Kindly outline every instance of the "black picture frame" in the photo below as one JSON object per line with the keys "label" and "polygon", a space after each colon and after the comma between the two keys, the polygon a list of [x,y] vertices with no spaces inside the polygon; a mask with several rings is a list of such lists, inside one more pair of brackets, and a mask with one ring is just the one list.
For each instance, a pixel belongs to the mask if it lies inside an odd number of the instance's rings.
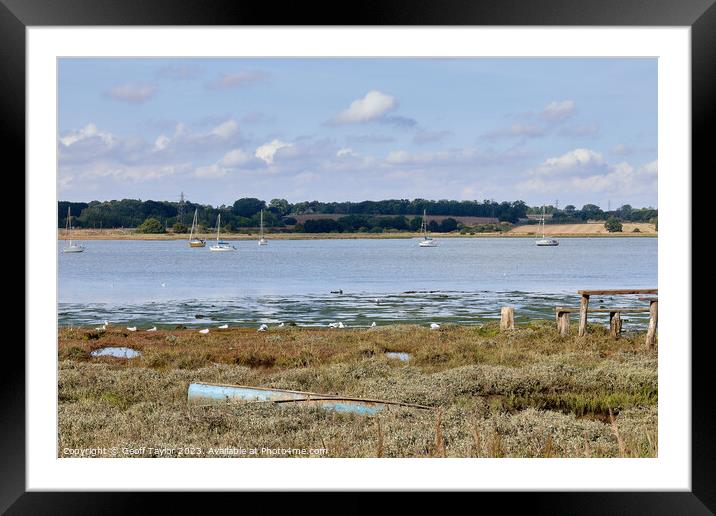
{"label": "black picture frame", "polygon": [[[0,0],[0,75],[3,84],[0,99],[0,145],[17,170],[25,170],[25,29],[31,26],[156,25],[427,25],[616,26],[687,26],[691,28],[692,118],[692,170],[715,171],[716,167],[709,130],[716,112],[716,0],[505,0],[499,1],[441,0],[362,1],[352,9],[341,3],[264,2],[237,0],[215,0],[211,2],[190,0]],[[510,493],[511,506],[524,504],[532,514],[567,512],[573,514],[713,514],[716,509],[714,398],[709,380],[711,363],[707,358],[709,342],[701,342],[702,346],[692,346],[692,491],[688,492],[660,492]],[[144,496],[125,493],[27,493],[25,487],[25,357],[23,349],[7,342],[3,362],[14,366],[4,368],[0,378],[3,422],[0,430],[0,510],[12,514],[124,513],[145,506]],[[164,494],[161,501],[163,512],[185,506],[187,497]],[[691,346],[690,327],[687,342],[671,343],[680,346]],[[213,505],[225,498],[212,493]],[[684,180],[689,180],[690,171],[684,171]]]}

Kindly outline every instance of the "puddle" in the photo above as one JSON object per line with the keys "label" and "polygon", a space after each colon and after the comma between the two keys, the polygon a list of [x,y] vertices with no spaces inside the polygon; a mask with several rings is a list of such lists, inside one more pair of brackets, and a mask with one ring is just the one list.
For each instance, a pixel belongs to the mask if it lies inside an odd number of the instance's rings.
{"label": "puddle", "polygon": [[105,356],[110,356],[118,358],[124,358],[128,359],[135,358],[141,356],[141,353],[133,349],[125,347],[107,347],[95,350],[90,353],[92,357]]}
{"label": "puddle", "polygon": [[411,356],[409,353],[405,352],[385,352],[385,356],[390,359],[396,359],[402,361],[406,361],[410,360]]}

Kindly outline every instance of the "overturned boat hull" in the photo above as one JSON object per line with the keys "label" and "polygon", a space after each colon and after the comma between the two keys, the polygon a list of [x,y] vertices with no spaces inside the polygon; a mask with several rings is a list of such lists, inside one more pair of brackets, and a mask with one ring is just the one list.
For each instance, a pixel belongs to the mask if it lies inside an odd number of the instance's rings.
{"label": "overturned boat hull", "polygon": [[190,383],[188,390],[188,404],[193,405],[201,405],[234,402],[254,403],[258,402],[283,403],[299,403],[303,406],[313,406],[338,412],[353,413],[363,415],[373,415],[392,408],[412,408],[430,411],[431,407],[413,404],[388,401],[346,397],[308,392],[245,386],[203,383]]}

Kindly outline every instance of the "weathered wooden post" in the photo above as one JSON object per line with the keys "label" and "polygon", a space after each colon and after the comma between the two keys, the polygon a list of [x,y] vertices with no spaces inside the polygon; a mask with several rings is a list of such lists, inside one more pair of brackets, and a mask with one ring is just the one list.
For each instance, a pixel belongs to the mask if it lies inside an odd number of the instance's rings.
{"label": "weathered wooden post", "polygon": [[580,315],[579,330],[578,332],[579,336],[585,335],[587,330],[587,316],[589,300],[589,294],[582,294],[580,305]]}
{"label": "weathered wooden post", "polygon": [[620,312],[616,311],[617,312],[610,312],[610,334],[612,338],[619,339],[622,327],[622,323],[621,319]]}
{"label": "weathered wooden post", "polygon": [[654,299],[650,301],[650,307],[649,309],[650,315],[648,328],[646,336],[646,341],[645,343],[647,348],[652,348],[655,346],[656,336],[656,332],[658,320],[658,300]]}
{"label": "weathered wooden post", "polygon": [[514,307],[501,307],[501,313],[500,330],[503,331],[514,330]]}
{"label": "weathered wooden post", "polygon": [[569,335],[570,331],[570,311],[562,311],[560,306],[557,309],[557,327],[558,331],[561,336],[565,336]]}

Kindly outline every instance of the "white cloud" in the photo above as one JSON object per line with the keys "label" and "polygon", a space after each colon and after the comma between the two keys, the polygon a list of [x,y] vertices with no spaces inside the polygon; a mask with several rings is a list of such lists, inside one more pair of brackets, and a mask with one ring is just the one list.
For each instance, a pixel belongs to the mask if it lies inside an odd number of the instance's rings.
{"label": "white cloud", "polygon": [[569,117],[574,111],[576,104],[574,100],[564,100],[562,101],[554,101],[550,103],[544,108],[540,114],[541,117],[549,121],[555,122],[563,120]]}
{"label": "white cloud", "polygon": [[223,166],[228,167],[233,167],[243,165],[248,163],[252,160],[252,156],[251,156],[242,150],[237,148],[229,152],[221,159],[219,163]]}
{"label": "white cloud", "polygon": [[657,175],[658,173],[658,160],[654,160],[644,165],[639,169],[640,173],[643,173],[649,175]]}
{"label": "white cloud", "polygon": [[66,148],[78,142],[92,138],[98,138],[99,140],[107,145],[113,144],[115,140],[113,136],[109,133],[102,132],[98,131],[96,125],[92,123],[88,123],[86,126],[78,130],[66,133],[65,136],[59,138],[59,140]]}
{"label": "white cloud", "polygon": [[255,152],[255,157],[259,158],[269,165],[273,164],[277,152],[282,149],[289,148],[293,148],[292,144],[276,139],[268,143],[262,145],[257,148]]}
{"label": "white cloud", "polygon": [[156,87],[154,85],[142,83],[125,83],[110,88],[105,94],[114,100],[131,103],[143,103],[150,99],[156,91]]}
{"label": "white cloud", "polygon": [[110,161],[100,161],[87,164],[74,170],[74,174],[76,181],[88,180],[106,177],[110,177],[122,181],[129,181],[137,183],[158,179],[182,173],[187,171],[191,168],[190,164],[185,163],[169,164],[145,165],[134,165],[121,163]]}
{"label": "white cloud", "polygon": [[653,195],[657,190],[657,174],[658,164],[656,160],[637,167],[624,161],[611,165],[605,162],[600,153],[586,149],[576,149],[562,156],[546,160],[532,172],[532,177],[518,184],[517,190],[532,194],[553,191],[571,192],[572,195],[583,194],[593,197],[597,194],[618,195],[623,198],[636,197],[644,195]]}
{"label": "white cloud", "polygon": [[155,140],[154,147],[156,151],[161,151],[167,148],[169,145],[171,141],[168,137],[162,134]]}
{"label": "white cloud", "polygon": [[603,167],[605,164],[602,154],[590,149],[582,148],[577,148],[557,157],[549,158],[535,168],[532,172],[535,175],[550,176],[581,172],[580,171]]}
{"label": "white cloud", "polygon": [[235,121],[230,119],[224,122],[213,128],[210,132],[210,134],[215,135],[221,138],[225,139],[236,133],[238,129],[238,125]]}
{"label": "white cloud", "polygon": [[397,107],[397,102],[394,97],[385,93],[376,90],[372,90],[363,97],[352,102],[349,107],[336,115],[329,123],[337,125],[357,123],[362,123],[379,119]]}
{"label": "white cloud", "polygon": [[340,149],[336,152],[336,157],[341,158],[352,157],[356,157],[359,155],[349,147],[345,147]]}

